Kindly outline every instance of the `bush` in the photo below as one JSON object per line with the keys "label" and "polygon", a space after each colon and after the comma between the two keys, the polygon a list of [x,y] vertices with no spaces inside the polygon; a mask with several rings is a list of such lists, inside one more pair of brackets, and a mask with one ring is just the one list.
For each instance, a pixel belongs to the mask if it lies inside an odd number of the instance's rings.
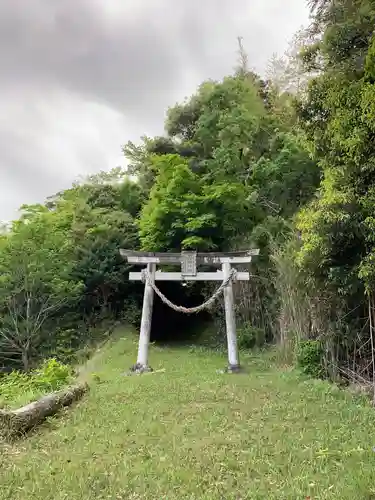
{"label": "bush", "polygon": [[67,384],[71,378],[72,374],[72,370],[69,366],[59,362],[54,358],[52,358],[43,362],[39,369],[35,370],[31,375],[33,382],[38,389],[45,391],[54,391],[59,389],[63,386]]}
{"label": "bush", "polygon": [[52,352],[54,356],[58,359],[64,362],[70,362],[74,360],[74,356],[78,346],[84,341],[85,336],[85,332],[78,329],[68,329],[60,330],[56,333],[56,337],[58,340],[56,345]]}
{"label": "bush", "polygon": [[68,366],[58,362],[54,357],[44,362],[39,368],[29,373],[14,371],[7,375],[3,376],[0,380],[0,407],[8,406],[17,407],[38,399],[44,394],[58,390],[71,381],[72,375],[72,369]]}
{"label": "bush", "polygon": [[125,305],[124,309],[121,315],[121,319],[123,319],[126,323],[135,327],[138,329],[141,323],[142,309],[135,301],[130,301],[125,304]]}
{"label": "bush", "polygon": [[318,340],[303,340],[305,341],[300,341],[297,347],[297,366],[301,369],[303,373],[314,378],[324,378],[325,371],[324,366],[323,358],[324,354],[322,343]]}
{"label": "bush", "polygon": [[265,342],[265,333],[263,329],[255,327],[249,324],[238,329],[238,347],[241,349],[251,349],[255,347],[260,347],[264,346]]}

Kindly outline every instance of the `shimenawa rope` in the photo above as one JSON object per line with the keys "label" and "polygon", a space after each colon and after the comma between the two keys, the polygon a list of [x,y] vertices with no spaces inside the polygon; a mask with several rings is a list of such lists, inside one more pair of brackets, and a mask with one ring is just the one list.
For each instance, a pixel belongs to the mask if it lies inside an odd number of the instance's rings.
{"label": "shimenawa rope", "polygon": [[171,302],[159,289],[152,280],[150,274],[146,268],[141,271],[141,278],[143,283],[146,283],[151,286],[154,291],[160,298],[164,303],[177,312],[181,312],[187,314],[192,314],[200,312],[210,307],[213,303],[220,295],[224,289],[229,283],[235,279],[236,273],[236,269],[232,268],[229,275],[224,280],[220,286],[212,296],[206,301],[200,305],[195,307],[189,308],[182,306],[177,305]]}

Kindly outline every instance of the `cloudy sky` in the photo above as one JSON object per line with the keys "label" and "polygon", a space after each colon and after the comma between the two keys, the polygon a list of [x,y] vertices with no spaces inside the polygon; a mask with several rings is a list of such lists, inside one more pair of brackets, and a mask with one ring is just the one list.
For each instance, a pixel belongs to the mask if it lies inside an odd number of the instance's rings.
{"label": "cloudy sky", "polygon": [[261,74],[273,52],[283,53],[293,33],[306,23],[308,14],[303,0],[10,0],[0,0],[0,220],[8,220],[15,217],[20,204],[38,202],[70,184],[77,177],[124,164],[121,154],[121,145],[144,134],[151,135],[162,132],[165,109],[193,92],[198,84],[206,78],[219,78],[231,71],[236,63],[237,37],[242,35],[251,66]]}

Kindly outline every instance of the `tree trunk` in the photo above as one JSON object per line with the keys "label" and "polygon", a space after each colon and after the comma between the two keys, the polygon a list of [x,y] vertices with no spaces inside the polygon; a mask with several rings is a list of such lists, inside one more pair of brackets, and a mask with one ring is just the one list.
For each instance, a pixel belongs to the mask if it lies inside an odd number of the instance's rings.
{"label": "tree trunk", "polygon": [[44,421],[46,417],[53,415],[64,407],[69,405],[81,398],[88,389],[87,383],[80,383],[66,389],[47,395],[36,401],[16,410],[12,410],[8,411],[0,410],[0,435],[7,437],[25,432],[38,425]]}
{"label": "tree trunk", "polygon": [[26,372],[28,372],[29,368],[29,355],[27,351],[25,350],[23,351],[22,352],[22,360],[23,370]]}

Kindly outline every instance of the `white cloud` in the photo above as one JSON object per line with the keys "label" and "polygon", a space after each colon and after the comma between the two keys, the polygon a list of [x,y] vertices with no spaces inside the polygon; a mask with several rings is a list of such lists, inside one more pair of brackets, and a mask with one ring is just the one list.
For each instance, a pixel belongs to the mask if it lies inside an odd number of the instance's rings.
{"label": "white cloud", "polygon": [[116,0],[51,0],[48,4],[41,0],[6,0],[0,3],[0,57],[2,64],[0,85],[0,219],[13,218],[17,207],[24,203],[40,202],[46,197],[66,187],[79,176],[122,164],[121,147],[128,139],[135,140],[142,134],[152,135],[161,131],[166,108],[193,92],[198,84],[206,78],[219,78],[231,71],[236,63],[237,36],[243,36],[251,67],[262,73],[273,52],[283,52],[293,34],[307,19],[307,10],[299,0],[289,0],[287,4],[278,0],[243,0],[233,3],[228,0],[193,0],[189,3],[166,0],[162,2],[131,0],[120,2]]}

